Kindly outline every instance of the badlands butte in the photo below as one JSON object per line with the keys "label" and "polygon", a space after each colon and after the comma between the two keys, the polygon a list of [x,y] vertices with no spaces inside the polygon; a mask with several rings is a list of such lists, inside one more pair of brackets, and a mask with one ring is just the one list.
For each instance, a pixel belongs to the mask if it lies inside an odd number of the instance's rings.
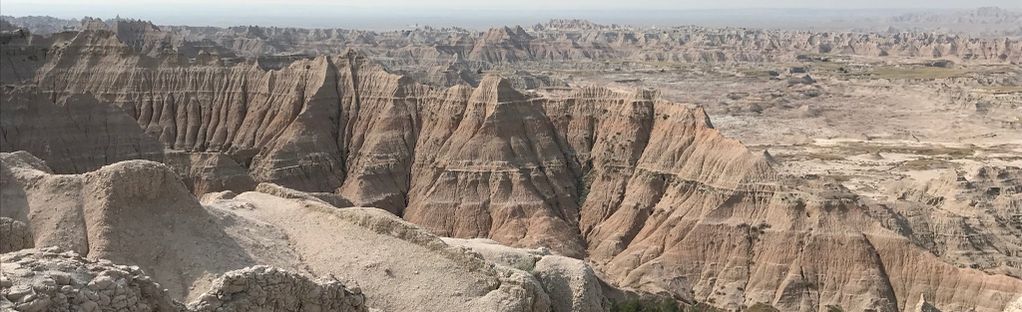
{"label": "badlands butte", "polygon": [[426,27],[389,32],[302,28],[157,26],[145,21],[2,17],[0,41],[0,309],[6,311],[988,311],[1022,311],[1022,42],[1015,27],[969,33],[926,29],[926,23],[948,19],[980,28],[1022,21],[1021,13],[986,7],[957,17],[910,15],[894,19],[908,30],[826,32],[685,26],[662,28],[603,25],[581,20],[555,20],[529,27],[509,26],[482,31]]}

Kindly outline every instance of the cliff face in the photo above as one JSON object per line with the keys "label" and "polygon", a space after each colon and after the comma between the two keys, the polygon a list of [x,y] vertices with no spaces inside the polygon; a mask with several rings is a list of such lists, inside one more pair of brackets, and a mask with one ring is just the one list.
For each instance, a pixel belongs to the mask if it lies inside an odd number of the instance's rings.
{"label": "cliff face", "polygon": [[1022,248],[1022,229],[1019,225],[1022,219],[1017,213],[1022,210],[1022,169],[1014,167],[983,166],[971,174],[950,170],[939,177],[920,185],[913,183],[896,183],[889,189],[898,200],[892,206],[903,217],[897,222],[910,225],[911,231],[906,231],[903,227],[889,226],[894,230],[910,233],[913,240],[948,261],[1016,277],[1022,276],[1022,263],[1019,259]]}
{"label": "cliff face", "polygon": [[[490,237],[509,244],[546,245],[570,255],[581,256],[586,248],[577,227],[586,183],[604,187],[604,175],[631,176],[630,172],[619,173],[616,168],[641,161],[644,154],[653,161],[676,161],[651,170],[678,170],[686,180],[712,179],[709,183],[729,183],[688,161],[710,162],[724,171],[750,167],[743,147],[709,129],[704,112],[657,100],[653,92],[623,93],[592,87],[568,94],[528,97],[511,88],[508,81],[495,77],[485,78],[477,88],[432,89],[388,73],[356,53],[296,62],[282,70],[266,71],[247,63],[233,66],[176,65],[170,61],[134,54],[111,33],[84,31],[66,47],[56,51],[52,61],[42,69],[39,80],[58,99],[87,91],[127,112],[151,138],[157,138],[167,149],[225,154],[247,168],[255,181],[272,182],[300,190],[337,192],[358,205],[382,207],[441,234],[458,237]],[[720,157],[717,148],[735,149],[739,152]],[[655,145],[644,152],[652,137]],[[671,143],[677,137],[693,139]]]}
{"label": "cliff face", "polygon": [[[76,270],[83,261],[78,255],[46,251],[51,247],[74,251],[90,259],[130,264],[132,273],[147,272],[146,283],[159,282],[146,297],[170,303],[171,299],[191,302],[188,311],[267,309],[282,311],[304,311],[317,308],[327,311],[363,311],[365,305],[386,311],[549,311],[550,299],[541,283],[528,272],[495,264],[466,249],[445,244],[440,238],[375,207],[338,209],[306,194],[303,198],[286,198],[256,191],[211,198],[204,207],[191,195],[170,168],[157,162],[136,160],[120,162],[83,174],[52,174],[42,161],[25,152],[0,153],[0,176],[4,203],[0,216],[26,224],[34,245],[44,251],[16,251],[4,254],[0,307],[21,310],[41,306],[54,310],[82,308],[87,310],[96,297],[75,299],[74,290],[89,285],[93,291],[107,289],[109,285],[129,286],[117,276],[97,288],[92,286],[93,273],[105,276],[91,266],[75,274],[74,288],[53,287],[54,271]],[[101,307],[124,310],[125,296],[121,290],[97,299]],[[302,273],[314,272],[331,281],[322,284],[275,268]],[[343,288],[338,279],[366,290],[364,295],[358,290]],[[59,255],[76,263],[48,263]],[[66,294],[67,302],[53,294],[59,289]],[[40,295],[30,295],[34,285]],[[10,237],[0,237],[6,244]]]}
{"label": "cliff face", "polygon": [[[884,226],[891,212],[865,203],[838,185],[779,177],[770,167],[770,157],[749,152],[740,142],[721,136],[701,109],[665,101],[652,91],[622,92],[594,86],[547,94],[522,94],[500,77],[486,77],[475,87],[432,88],[390,73],[356,53],[296,61],[278,70],[266,70],[253,63],[182,62],[179,58],[146,56],[104,31],[83,31],[67,45],[54,50],[36,78],[46,97],[66,102],[85,92],[115,106],[149,138],[162,144],[175,159],[196,189],[249,188],[256,182],[271,182],[302,191],[337,193],[356,206],[381,207],[438,235],[460,237],[487,237],[511,246],[546,246],[561,254],[589,258],[616,284],[733,309],[764,301],[786,311],[819,311],[836,304],[847,310],[903,311],[917,304],[913,299],[924,297],[940,308],[998,311],[1022,291],[1022,280],[958,267],[950,260],[938,258],[904,233]],[[512,46],[529,39],[518,30],[506,29],[487,37]],[[223,168],[229,174],[209,173],[208,167]],[[39,138],[55,136],[38,129]]]}
{"label": "cliff face", "polygon": [[[53,61],[40,72],[40,86],[50,86],[56,99],[87,91],[122,108],[138,121],[139,126],[169,149],[226,154],[247,168],[255,181],[272,182],[300,190],[337,192],[358,205],[382,207],[443,235],[459,237],[491,237],[506,244],[545,245],[570,255],[582,256],[585,249],[577,224],[588,233],[621,202],[615,197],[629,177],[655,178],[665,172],[679,175],[678,182],[727,186],[737,184],[747,170],[758,176],[769,170],[735,141],[725,139],[712,129],[703,111],[659,100],[653,92],[622,93],[600,88],[587,88],[565,94],[526,96],[513,89],[507,80],[489,76],[476,88],[432,89],[386,72],[357,54],[295,62],[285,69],[268,72],[248,64],[231,66],[179,65],[144,56],[122,57],[129,49],[108,32],[85,32],[53,56]],[[598,192],[592,202],[580,198],[592,187],[615,192]],[[590,202],[592,214],[580,215],[580,204]],[[648,162],[637,171],[629,167]]]}
{"label": "cliff face", "polygon": [[[882,226],[890,216],[870,206],[839,186],[813,182],[793,190],[762,186],[733,189],[716,189],[699,196],[683,190],[672,191],[658,201],[650,214],[623,208],[608,220],[620,218],[625,221],[603,225],[606,233],[638,233],[625,240],[587,237],[604,245],[590,246],[591,256],[609,276],[616,276],[623,285],[654,291],[692,290],[689,294],[676,292],[676,296],[691,296],[722,307],[734,308],[764,301],[783,311],[825,311],[830,304],[848,310],[905,311],[916,305],[919,297],[933,298],[934,305],[946,310],[998,311],[1018,294],[1022,285],[1018,279],[1004,275],[994,275],[973,269],[962,269],[918,247],[912,239]],[[643,197],[641,193],[628,190],[625,199]]]}
{"label": "cliff face", "polygon": [[163,148],[160,143],[141,131],[133,118],[114,107],[98,101],[89,94],[77,94],[55,101],[36,87],[4,86],[0,93],[0,151],[25,150],[48,160],[49,166],[58,173],[71,173],[88,171],[116,161],[131,159],[142,159],[163,160]]}

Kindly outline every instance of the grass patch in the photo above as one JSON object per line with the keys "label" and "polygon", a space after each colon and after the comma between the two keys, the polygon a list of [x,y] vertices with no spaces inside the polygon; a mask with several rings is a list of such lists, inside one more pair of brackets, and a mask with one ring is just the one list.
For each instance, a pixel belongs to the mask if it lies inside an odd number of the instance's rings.
{"label": "grass patch", "polygon": [[836,161],[843,160],[846,158],[842,156],[837,154],[827,153],[818,153],[812,152],[814,153],[809,153],[805,156],[810,159],[815,159],[825,161]]}
{"label": "grass patch", "polygon": [[698,303],[688,307],[683,311],[686,312],[724,312],[727,310],[716,308],[707,304],[702,303]]}
{"label": "grass patch", "polygon": [[1014,86],[1001,85],[997,86],[985,86],[977,89],[977,91],[982,92],[994,94],[1005,94],[1022,93],[1022,86]]}
{"label": "grass patch", "polygon": [[959,147],[954,147],[939,145],[924,145],[916,146],[910,145],[902,146],[898,146],[875,144],[870,144],[862,142],[843,142],[840,148],[852,153],[849,154],[878,153],[891,153],[910,154],[928,156],[947,155],[954,158],[963,158],[973,156],[975,151],[975,146]]}
{"label": "grass patch", "polygon": [[810,65],[811,71],[814,71],[818,73],[826,72],[833,73],[842,73],[841,69],[848,71],[850,64],[827,62],[815,62]]}
{"label": "grass patch", "polygon": [[762,303],[757,303],[747,309],[746,311],[749,312],[781,312],[778,309],[768,304]]}
{"label": "grass patch", "polygon": [[926,158],[922,158],[902,162],[898,167],[903,170],[907,170],[918,171],[923,170],[942,169],[953,168],[954,164],[948,161],[940,159]]}
{"label": "grass patch", "polygon": [[874,78],[894,80],[928,80],[958,77],[969,72],[963,69],[934,67],[897,67],[889,66],[885,67],[875,68],[867,73]]}
{"label": "grass patch", "polygon": [[737,71],[745,77],[750,78],[769,78],[775,76],[771,74],[771,70],[755,68],[744,68]]}
{"label": "grass patch", "polygon": [[827,312],[844,312],[843,308],[839,307],[841,306],[833,305],[826,305]]}
{"label": "grass patch", "polygon": [[[577,182],[577,187],[578,197],[576,203],[580,208],[583,205],[589,195],[592,183],[595,177],[592,173],[592,169],[591,169],[583,175]],[[590,169],[592,167],[591,160],[589,164]]]}
{"label": "grass patch", "polygon": [[853,176],[852,175],[840,174],[831,174],[826,176],[831,178],[835,181],[839,183],[844,183],[852,180]]}
{"label": "grass patch", "polygon": [[634,300],[616,301],[612,302],[610,309],[611,312],[682,312],[675,301],[668,299],[659,300],[639,299],[632,299]]}

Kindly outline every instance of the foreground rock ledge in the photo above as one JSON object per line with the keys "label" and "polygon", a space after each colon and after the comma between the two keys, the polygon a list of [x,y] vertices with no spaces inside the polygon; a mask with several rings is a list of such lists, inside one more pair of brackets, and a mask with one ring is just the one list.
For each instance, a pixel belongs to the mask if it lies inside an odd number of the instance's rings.
{"label": "foreground rock ledge", "polygon": [[165,290],[136,266],[117,265],[107,260],[89,260],[74,252],[51,247],[42,249],[29,249],[3,254],[0,266],[0,310],[32,312],[39,311],[183,311],[367,311],[364,296],[359,289],[349,289],[337,281],[314,281],[302,275],[266,266],[256,266],[229,272],[216,279],[209,290],[196,301],[186,306],[173,300]]}

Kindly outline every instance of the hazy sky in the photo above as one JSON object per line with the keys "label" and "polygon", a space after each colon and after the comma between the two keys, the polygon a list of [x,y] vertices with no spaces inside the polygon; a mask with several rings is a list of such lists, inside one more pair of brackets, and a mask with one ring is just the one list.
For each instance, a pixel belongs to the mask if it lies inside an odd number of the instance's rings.
{"label": "hazy sky", "polygon": [[[642,22],[646,17],[695,16],[694,10],[721,10],[769,8],[778,9],[928,9],[971,8],[983,6],[997,6],[1015,9],[1022,8],[1022,0],[779,0],[773,1],[751,0],[509,0],[500,1],[480,0],[445,0],[433,1],[411,0],[379,0],[363,1],[341,0],[187,0],[180,1],[160,0],[0,0],[0,14],[17,16],[32,15],[47,15],[65,18],[88,16],[107,18],[117,15],[150,20],[158,24],[216,25],[258,24],[325,27],[392,25],[398,22],[459,25],[470,24],[502,24],[546,19],[554,17],[610,18],[615,20]],[[873,11],[883,13],[890,10]]]}

